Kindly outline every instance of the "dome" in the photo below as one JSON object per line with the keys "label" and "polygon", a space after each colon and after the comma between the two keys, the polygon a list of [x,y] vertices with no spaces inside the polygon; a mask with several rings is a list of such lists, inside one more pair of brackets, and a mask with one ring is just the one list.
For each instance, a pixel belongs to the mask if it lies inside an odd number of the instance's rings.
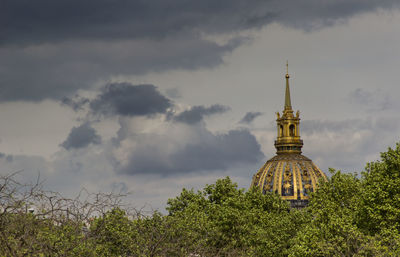
{"label": "dome", "polygon": [[291,104],[289,85],[289,73],[285,75],[286,81],[285,104],[283,114],[277,113],[277,139],[274,144],[277,150],[277,155],[267,161],[264,165],[253,177],[251,186],[258,187],[264,194],[267,192],[274,192],[280,195],[284,200],[288,200],[293,208],[302,208],[307,205],[310,193],[317,190],[318,183],[321,179],[326,180],[326,175],[308,158],[301,154],[301,149],[304,143],[300,138],[300,113],[298,110],[294,116]]}
{"label": "dome", "polygon": [[267,161],[264,165],[253,177],[252,185],[260,188],[264,194],[267,192],[274,192],[279,194],[282,198],[282,199],[290,201],[291,206],[295,208],[301,208],[306,206],[308,202],[309,194],[317,189],[318,182],[321,178],[326,180],[326,175],[308,158],[300,154],[287,153],[285,154],[279,154]]}

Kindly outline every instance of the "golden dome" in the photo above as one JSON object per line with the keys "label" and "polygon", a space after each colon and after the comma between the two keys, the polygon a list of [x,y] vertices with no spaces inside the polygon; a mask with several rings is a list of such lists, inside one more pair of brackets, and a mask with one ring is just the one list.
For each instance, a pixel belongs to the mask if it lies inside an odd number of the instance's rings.
{"label": "golden dome", "polygon": [[261,169],[253,176],[252,185],[260,188],[263,193],[270,192],[276,192],[285,200],[290,201],[291,206],[295,208],[301,208],[307,205],[310,193],[316,190],[320,179],[326,179],[326,175],[308,158],[301,154],[301,149],[304,143],[300,138],[300,123],[299,110],[294,117],[291,105],[289,85],[289,75],[287,72],[286,77],[285,105],[282,116],[277,112],[277,130],[278,135],[275,144],[277,151],[277,155],[267,161]]}

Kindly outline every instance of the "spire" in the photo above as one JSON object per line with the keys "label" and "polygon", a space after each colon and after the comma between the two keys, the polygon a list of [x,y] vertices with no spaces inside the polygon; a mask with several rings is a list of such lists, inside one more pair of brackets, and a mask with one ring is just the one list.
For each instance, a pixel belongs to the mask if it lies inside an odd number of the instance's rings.
{"label": "spire", "polygon": [[277,150],[277,154],[300,154],[303,143],[300,137],[300,131],[299,129],[300,125],[299,110],[294,116],[291,104],[289,82],[288,63],[286,63],[287,72],[286,73],[286,81],[285,102],[285,106],[281,116],[278,112],[277,116],[277,120],[278,136],[275,142],[275,146]]}
{"label": "spire", "polygon": [[286,66],[287,72],[285,78],[286,76],[286,84],[285,101],[285,105],[284,109],[287,110],[292,110],[290,95],[289,80],[290,77],[288,73],[288,62],[287,60]]}

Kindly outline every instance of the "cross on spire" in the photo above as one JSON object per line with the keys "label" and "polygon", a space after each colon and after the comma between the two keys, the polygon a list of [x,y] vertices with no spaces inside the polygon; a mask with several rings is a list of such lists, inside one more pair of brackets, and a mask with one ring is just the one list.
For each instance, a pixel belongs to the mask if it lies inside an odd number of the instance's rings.
{"label": "cross on spire", "polygon": [[286,70],[287,70],[286,74],[288,74],[288,61],[287,59],[286,66]]}

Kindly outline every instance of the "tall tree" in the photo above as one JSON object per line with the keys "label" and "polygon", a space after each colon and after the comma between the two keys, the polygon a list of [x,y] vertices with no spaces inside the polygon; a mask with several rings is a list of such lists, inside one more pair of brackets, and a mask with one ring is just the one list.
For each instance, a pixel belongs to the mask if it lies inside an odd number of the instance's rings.
{"label": "tall tree", "polygon": [[395,149],[389,148],[387,152],[381,153],[381,160],[373,162],[367,164],[365,170],[362,174],[363,178],[362,187],[363,188],[362,201],[363,208],[361,213],[360,226],[367,232],[372,235],[388,229],[400,232],[400,143],[397,143]]}

